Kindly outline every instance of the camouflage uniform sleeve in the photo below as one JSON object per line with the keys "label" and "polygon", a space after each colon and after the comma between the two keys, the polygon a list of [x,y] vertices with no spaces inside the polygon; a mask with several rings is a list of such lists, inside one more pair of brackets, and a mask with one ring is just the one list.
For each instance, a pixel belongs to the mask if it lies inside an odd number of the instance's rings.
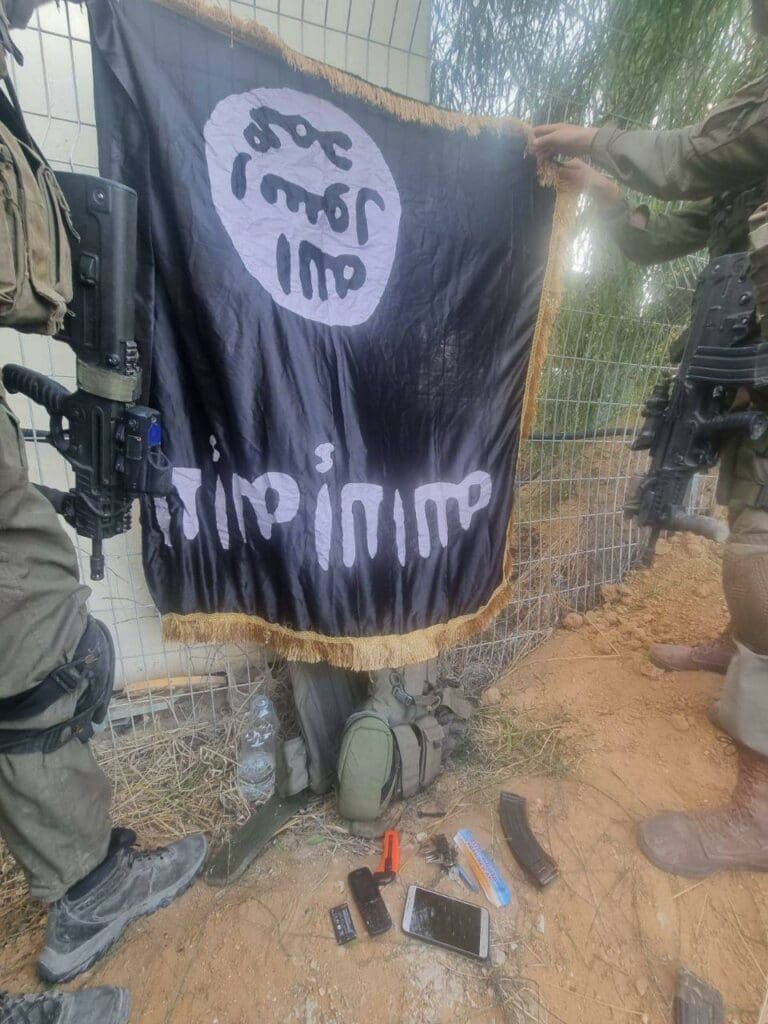
{"label": "camouflage uniform sleeve", "polygon": [[[609,235],[627,259],[641,265],[650,265],[667,261],[696,252],[706,247],[709,239],[711,200],[688,204],[682,209],[667,213],[654,214],[645,206],[632,210],[625,199],[620,202],[601,218],[607,228]],[[646,220],[645,227],[637,226],[631,222],[633,212],[640,212]]]}
{"label": "camouflage uniform sleeve", "polygon": [[753,183],[766,175],[768,164],[768,75],[746,86],[729,99],[714,108],[704,121],[681,129],[668,131],[623,130],[615,123],[610,122],[600,128],[594,140],[590,154],[592,161],[624,185],[643,193],[663,199],[699,199]]}

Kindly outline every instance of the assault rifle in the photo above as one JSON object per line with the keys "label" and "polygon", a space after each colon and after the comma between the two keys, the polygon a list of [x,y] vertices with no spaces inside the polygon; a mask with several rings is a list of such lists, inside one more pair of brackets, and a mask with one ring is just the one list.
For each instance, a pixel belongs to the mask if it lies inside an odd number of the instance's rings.
{"label": "assault rifle", "polygon": [[137,200],[135,191],[115,182],[84,174],[56,173],[70,208],[72,221],[79,236],[72,244],[73,296],[63,330],[57,337],[71,346],[77,358],[77,390],[73,393],[47,376],[19,365],[5,365],[1,376],[9,393],[22,393],[46,408],[50,417],[50,433],[45,437],[74,468],[75,488],[65,493],[40,484],[39,489],[77,533],[91,540],[90,572],[92,580],[104,579],[103,541],[130,529],[132,501],[139,496],[167,496],[171,486],[171,466],[161,449],[162,426],[159,412],[136,403],[142,383],[134,334],[134,290],[136,271],[136,234]]}
{"label": "assault rifle", "polygon": [[745,388],[751,393],[768,393],[768,343],[762,340],[756,315],[754,290],[749,278],[749,253],[736,253],[712,260],[698,283],[688,341],[676,375],[664,374],[644,406],[644,424],[632,448],[650,451],[650,468],[625,507],[625,514],[651,529],[649,554],[651,558],[661,530],[692,532],[716,540],[723,540],[728,533],[726,525],[712,517],[692,514],[687,511],[692,476],[716,465],[723,442],[734,435],[746,435],[755,441],[768,430],[768,415],[757,410],[730,411],[738,389]]}

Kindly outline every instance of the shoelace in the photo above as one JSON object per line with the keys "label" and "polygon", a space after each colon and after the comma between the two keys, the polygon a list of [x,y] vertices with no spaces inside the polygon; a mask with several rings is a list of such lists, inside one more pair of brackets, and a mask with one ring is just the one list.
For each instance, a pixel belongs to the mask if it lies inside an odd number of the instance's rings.
{"label": "shoelace", "polygon": [[164,863],[170,860],[172,855],[171,851],[169,847],[162,847],[149,850],[138,850],[133,846],[126,848],[125,854],[129,864],[150,860],[156,862],[160,861]]}

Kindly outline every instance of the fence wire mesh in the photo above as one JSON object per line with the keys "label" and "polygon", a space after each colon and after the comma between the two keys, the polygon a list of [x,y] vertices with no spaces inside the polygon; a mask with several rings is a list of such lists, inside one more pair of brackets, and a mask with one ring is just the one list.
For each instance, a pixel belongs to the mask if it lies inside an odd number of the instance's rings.
{"label": "fence wire mesh", "polygon": [[[600,584],[619,581],[639,556],[643,538],[621,514],[627,485],[644,466],[644,455],[631,453],[627,436],[639,425],[640,401],[657,379],[676,322],[684,317],[685,302],[678,303],[679,314],[652,320],[637,310],[608,315],[581,301],[576,287],[562,309],[543,378],[536,431],[520,452],[514,551],[517,598],[484,635],[443,656],[449,673],[491,679],[543,641],[566,610],[587,608],[597,600]],[[159,617],[144,584],[137,530],[108,542],[105,582],[93,585],[92,611],[107,622],[117,643],[119,696],[111,708],[109,737],[122,748],[152,746],[158,736],[227,727],[249,691],[266,677],[266,657],[260,648],[233,645],[189,647],[162,643]],[[217,5],[240,17],[256,19],[297,49],[403,93],[428,98],[430,69],[430,0],[264,0],[260,3],[223,0]],[[55,168],[97,173],[97,150],[87,18],[83,9],[64,2],[43,7],[17,39],[27,61],[14,75],[30,127]],[[0,357],[46,372],[70,388],[74,386],[74,359],[64,344],[5,331],[0,332]],[[57,453],[36,441],[29,445],[31,477],[52,486],[72,486],[70,477]],[[686,261],[661,276],[647,273],[648,302],[663,293],[689,295],[696,261]],[[588,234],[575,240],[572,260],[574,279],[588,281],[594,254]],[[14,400],[23,425],[47,429],[42,411],[24,399]],[[74,536],[83,576],[87,577],[87,545]],[[641,352],[636,347],[639,324],[645,337]],[[601,340],[612,337],[610,359]],[[598,437],[582,436],[598,429]]]}

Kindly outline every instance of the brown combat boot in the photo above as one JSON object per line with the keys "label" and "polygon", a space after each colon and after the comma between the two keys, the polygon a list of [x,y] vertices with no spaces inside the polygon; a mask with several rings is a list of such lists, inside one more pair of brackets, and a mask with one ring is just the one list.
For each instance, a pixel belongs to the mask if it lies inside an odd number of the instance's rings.
{"label": "brown combat boot", "polygon": [[646,857],[656,866],[666,872],[699,879],[722,870],[768,871],[768,759],[744,747],[738,747],[738,779],[729,804],[711,811],[665,812],[648,819],[639,826],[639,844]]}
{"label": "brown combat boot", "polygon": [[648,650],[649,659],[654,665],[666,671],[706,671],[725,675],[736,649],[731,639],[719,638],[707,643],[690,645],[658,644],[651,645]]}

